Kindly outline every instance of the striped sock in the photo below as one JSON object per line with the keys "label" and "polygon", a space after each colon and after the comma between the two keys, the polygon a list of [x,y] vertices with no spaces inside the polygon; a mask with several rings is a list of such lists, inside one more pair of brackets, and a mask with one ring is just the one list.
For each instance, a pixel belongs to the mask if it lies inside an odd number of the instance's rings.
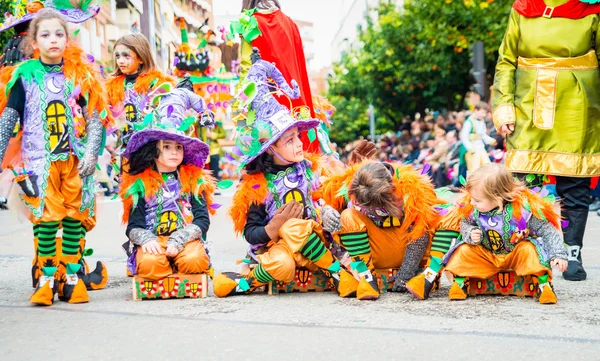
{"label": "striped sock", "polygon": [[255,277],[258,282],[263,283],[268,283],[274,280],[274,278],[266,271],[262,265],[263,264],[259,264],[254,268],[253,272]]}
{"label": "striped sock", "polygon": [[76,255],[79,253],[80,245],[80,240],[82,236],[82,229],[81,222],[71,218],[64,218],[62,222],[63,227],[62,238],[62,255]]}
{"label": "striped sock", "polygon": [[327,249],[317,234],[313,232],[309,236],[307,241],[303,247],[298,251],[312,262],[317,262],[327,253]]}
{"label": "striped sock", "polygon": [[370,254],[371,252],[368,236],[366,232],[358,232],[356,233],[348,233],[340,235],[340,239],[343,246],[348,252],[351,257],[354,257],[359,255]]}
{"label": "striped sock", "polygon": [[458,238],[461,233],[449,230],[440,229],[435,232],[432,243],[431,250],[431,255],[434,257],[443,258],[450,248],[453,240]]}
{"label": "striped sock", "polygon": [[45,222],[35,225],[34,226],[34,235],[36,235],[38,239],[38,246],[37,250],[38,256],[45,257],[51,257],[56,255],[56,235],[58,231],[59,226],[59,222]]}

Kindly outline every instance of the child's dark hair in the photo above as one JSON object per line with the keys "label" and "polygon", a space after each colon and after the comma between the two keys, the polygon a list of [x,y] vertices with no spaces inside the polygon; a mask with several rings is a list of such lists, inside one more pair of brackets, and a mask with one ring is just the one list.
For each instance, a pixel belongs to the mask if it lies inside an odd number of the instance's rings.
{"label": "child's dark hair", "polygon": [[158,141],[153,141],[146,144],[136,151],[132,153],[129,159],[129,168],[126,172],[131,175],[136,175],[144,172],[147,168],[156,166],[155,165],[156,160],[159,156]]}
{"label": "child's dark hair", "polygon": [[270,154],[266,152],[260,155],[255,159],[245,166],[246,173],[250,175],[254,174],[265,173],[272,173],[274,170],[274,157]]}

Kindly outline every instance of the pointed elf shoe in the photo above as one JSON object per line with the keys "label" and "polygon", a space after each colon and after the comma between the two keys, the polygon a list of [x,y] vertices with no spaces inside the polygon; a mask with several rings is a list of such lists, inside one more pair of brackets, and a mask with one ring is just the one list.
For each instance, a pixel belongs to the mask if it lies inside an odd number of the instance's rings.
{"label": "pointed elf shoe", "polygon": [[430,268],[428,268],[420,274],[414,277],[407,282],[406,285],[407,290],[417,298],[421,300],[425,300],[429,298],[430,293],[438,287],[440,275],[434,271]]}
{"label": "pointed elf shoe", "polygon": [[539,288],[539,300],[538,298],[540,304],[556,304],[557,300],[556,294],[554,292],[551,284],[550,284],[548,275],[538,276]]}
{"label": "pointed elf shoe", "polygon": [[464,300],[467,298],[468,292],[468,281],[463,278],[455,277],[455,279],[453,283],[449,292],[449,299],[452,300]]}
{"label": "pointed elf shoe", "polygon": [[54,287],[55,275],[57,271],[57,267],[42,267],[41,270],[42,272],[40,277],[39,277],[36,289],[33,294],[30,298],[30,302],[37,305],[49,306],[53,304],[54,294]]}
{"label": "pointed elf shoe", "polygon": [[[58,289],[59,300],[74,304],[90,302],[89,296],[87,292],[87,289],[83,281],[78,275],[82,265],[78,263],[67,263],[64,266],[64,274],[61,274]],[[63,266],[61,263],[61,269]]]}
{"label": "pointed elf shoe", "polygon": [[338,294],[342,297],[355,297],[356,295],[359,283],[353,275],[349,272],[343,269],[339,272],[340,280],[337,288]]}
{"label": "pointed elf shoe", "polygon": [[87,290],[97,290],[105,288],[108,280],[108,274],[106,266],[101,262],[97,261],[95,270],[90,273],[83,273],[83,267],[79,273],[80,278],[81,278],[85,285]]}
{"label": "pointed elf shoe", "polygon": [[233,272],[225,272],[216,275],[213,280],[213,289],[216,297],[226,297],[230,296],[250,294],[257,288],[266,284],[266,282],[259,282],[256,278],[255,274],[256,268],[255,268],[246,276]]}
{"label": "pointed elf shoe", "polygon": [[357,290],[357,299],[362,300],[373,300],[378,299],[380,295],[378,279],[375,273],[371,271],[363,261],[358,261],[356,262],[352,262],[351,265],[352,269],[356,271],[359,275],[360,279]]}

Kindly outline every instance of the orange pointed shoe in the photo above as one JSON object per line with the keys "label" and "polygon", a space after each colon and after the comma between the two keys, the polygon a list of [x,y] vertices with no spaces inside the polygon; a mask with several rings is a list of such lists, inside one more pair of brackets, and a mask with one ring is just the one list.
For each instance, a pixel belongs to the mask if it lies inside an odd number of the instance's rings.
{"label": "orange pointed shoe", "polygon": [[539,284],[540,290],[539,303],[542,304],[556,304],[557,302],[557,298],[553,290],[551,285],[548,283],[544,283],[546,284]]}
{"label": "orange pointed shoe", "polygon": [[453,283],[449,292],[449,299],[452,300],[466,300],[468,291],[467,287],[467,283],[468,282],[464,281],[463,282],[462,288],[459,284],[456,279]]}
{"label": "orange pointed shoe", "polygon": [[374,275],[369,283],[365,277],[361,277],[361,279],[359,282],[357,292],[357,299],[362,300],[374,300],[379,299],[380,295],[377,278]]}
{"label": "orange pointed shoe", "polygon": [[436,272],[431,269],[432,268],[427,268],[425,271],[414,277],[407,282],[406,285],[407,290],[417,298],[421,300],[424,300],[429,298],[430,293],[434,291],[439,282],[440,275]]}
{"label": "orange pointed shoe", "polygon": [[97,290],[105,288],[108,280],[108,274],[106,266],[102,262],[98,261],[97,262],[94,272],[82,274],[80,271],[81,280],[82,279],[88,291],[89,290]]}
{"label": "orange pointed shoe", "polygon": [[232,272],[226,272],[216,275],[213,280],[213,290],[216,297],[223,297],[239,295],[244,295],[252,293],[257,288],[266,284],[268,282],[261,282],[257,280],[257,274],[262,275],[262,279],[269,282],[273,280],[260,265],[255,268],[246,276]]}
{"label": "orange pointed shoe", "polygon": [[36,289],[33,294],[30,298],[30,301],[32,304],[44,306],[49,306],[53,304],[54,294],[54,278],[56,271],[57,267],[42,267],[42,274],[39,279]]}
{"label": "orange pointed shoe", "polygon": [[359,283],[353,275],[349,272],[345,270],[341,270],[339,274],[340,278],[337,291],[341,297],[352,297],[356,296]]}
{"label": "orange pointed shoe", "polygon": [[422,273],[409,280],[406,284],[407,289],[412,295],[421,300],[425,300],[425,275]]}
{"label": "orange pointed shoe", "polygon": [[82,279],[78,277],[77,272],[81,269],[81,264],[71,263],[67,263],[65,267],[65,274],[61,278],[59,282],[59,287],[58,291],[60,300],[73,304],[86,303],[90,300],[85,284]]}

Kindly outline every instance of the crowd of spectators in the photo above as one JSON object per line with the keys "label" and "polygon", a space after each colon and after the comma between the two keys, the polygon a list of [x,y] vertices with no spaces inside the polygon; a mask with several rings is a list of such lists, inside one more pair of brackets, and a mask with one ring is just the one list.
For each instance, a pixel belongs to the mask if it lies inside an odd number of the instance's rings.
{"label": "crowd of spectators", "polygon": [[[388,162],[410,164],[430,175],[436,187],[449,186],[459,186],[461,175],[466,178],[467,171],[461,139],[461,130],[465,121],[473,112],[464,110],[459,112],[450,112],[444,113],[434,112],[423,117],[418,115],[413,118],[406,116],[402,119],[402,123],[395,133],[388,133],[376,136],[375,143],[378,149],[376,156],[378,160]],[[496,140],[495,144],[485,146],[492,162],[501,162],[504,154],[504,138],[496,132],[491,119],[491,113],[487,111],[485,121],[488,135]],[[346,145],[343,149],[336,149],[344,162],[359,140]],[[462,134],[462,139],[468,138],[469,134]]]}

